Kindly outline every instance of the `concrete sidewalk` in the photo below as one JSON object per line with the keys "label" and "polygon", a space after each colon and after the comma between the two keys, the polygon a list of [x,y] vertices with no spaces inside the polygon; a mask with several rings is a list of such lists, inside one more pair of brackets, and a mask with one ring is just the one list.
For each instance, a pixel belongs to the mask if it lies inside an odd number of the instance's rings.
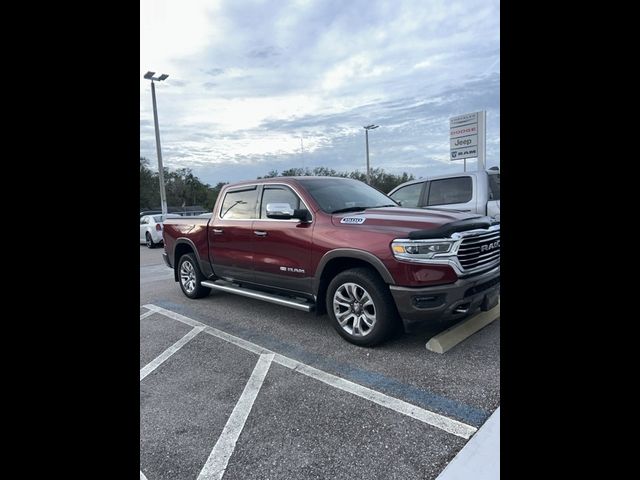
{"label": "concrete sidewalk", "polygon": [[498,407],[485,423],[474,435],[471,439],[446,467],[436,480],[498,480],[500,476],[500,407]]}

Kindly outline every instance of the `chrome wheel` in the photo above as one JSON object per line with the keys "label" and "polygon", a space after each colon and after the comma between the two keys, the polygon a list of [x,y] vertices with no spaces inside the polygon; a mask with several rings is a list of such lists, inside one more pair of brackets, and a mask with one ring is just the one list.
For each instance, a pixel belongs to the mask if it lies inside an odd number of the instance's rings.
{"label": "chrome wheel", "polygon": [[147,233],[146,236],[146,244],[148,248],[152,248],[153,247],[153,243],[151,237],[149,233]]}
{"label": "chrome wheel", "polygon": [[333,307],[336,319],[343,330],[351,335],[358,336],[365,336],[371,332],[376,322],[376,308],[371,296],[363,287],[355,283],[344,283],[337,288],[333,297]]}
{"label": "chrome wheel", "polygon": [[180,270],[180,280],[183,287],[185,291],[189,294],[193,293],[196,287],[196,276],[193,264],[188,260],[184,260],[181,265]]}

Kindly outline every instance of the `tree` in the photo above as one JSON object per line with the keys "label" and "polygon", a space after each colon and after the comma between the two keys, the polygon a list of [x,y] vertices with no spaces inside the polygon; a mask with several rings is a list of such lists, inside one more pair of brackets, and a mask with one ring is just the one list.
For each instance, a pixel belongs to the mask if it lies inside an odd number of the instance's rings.
{"label": "tree", "polygon": [[159,183],[158,182],[157,174],[151,171],[149,167],[149,160],[143,157],[140,157],[140,210],[148,210],[157,207],[160,203]]}
{"label": "tree", "polygon": [[[164,166],[165,192],[168,207],[176,207],[198,205],[208,209],[212,209],[221,187],[227,183],[221,182],[214,187],[202,182],[189,168],[182,168],[175,170],[170,170]],[[159,177],[157,172],[152,171],[149,167],[149,160],[140,156],[140,210],[147,210],[160,208]]]}
{"label": "tree", "polygon": [[[277,170],[271,170],[268,174],[263,177],[257,177],[258,179],[265,178],[295,176],[308,176],[312,175],[317,176],[343,177],[355,179],[366,183],[366,174],[359,171],[345,172],[339,172],[333,169],[321,166],[313,169],[296,167],[285,170],[279,174]],[[386,194],[394,188],[402,183],[414,179],[414,175],[404,172],[400,175],[396,175],[387,173],[381,168],[375,168],[371,170],[371,186]]]}
{"label": "tree", "polygon": [[207,200],[204,205],[208,210],[212,210],[223,186],[227,184],[227,182],[218,182],[215,187],[208,188],[207,196]]}

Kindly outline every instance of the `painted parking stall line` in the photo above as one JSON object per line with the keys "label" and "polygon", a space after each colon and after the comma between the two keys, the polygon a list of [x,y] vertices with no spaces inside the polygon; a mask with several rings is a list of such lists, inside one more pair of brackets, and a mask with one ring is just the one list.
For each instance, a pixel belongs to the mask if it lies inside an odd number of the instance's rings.
{"label": "painted parking stall line", "polygon": [[140,480],[148,480],[147,478],[141,470],[140,473]]}
{"label": "painted parking stall line", "polygon": [[315,368],[298,361],[274,352],[246,340],[239,338],[180,314],[152,304],[148,304],[144,307],[193,327],[202,327],[204,332],[257,354],[274,354],[273,362],[274,362],[339,389],[350,393],[402,414],[406,415],[459,437],[468,439],[477,431],[476,427],[467,424],[436,413],[355,383]]}
{"label": "painted parking stall line", "polygon": [[156,313],[154,310],[148,310],[148,311],[140,315],[140,320],[144,320],[143,319],[148,317]]}
{"label": "painted parking stall line", "polygon": [[344,391],[358,396],[377,404],[403,414],[460,437],[468,439],[476,432],[477,428],[464,423],[414,405],[339,377],[280,355],[276,355],[276,362],[291,369]]}
{"label": "painted parking stall line", "polygon": [[274,358],[274,354],[261,354],[257,364],[227,422],[221,434],[198,477],[198,480],[221,480],[224,474],[231,456],[258,394]]}
{"label": "painted parking stall line", "polygon": [[183,337],[140,370],[140,382],[169,358],[197,335],[206,328],[203,326],[196,326]]}

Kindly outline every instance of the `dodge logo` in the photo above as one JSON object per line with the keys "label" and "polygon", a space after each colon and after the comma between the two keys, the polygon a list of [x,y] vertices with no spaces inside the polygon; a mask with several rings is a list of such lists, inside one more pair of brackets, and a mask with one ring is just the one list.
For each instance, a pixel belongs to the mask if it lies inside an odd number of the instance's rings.
{"label": "dodge logo", "polygon": [[483,245],[480,247],[480,251],[483,252],[490,251],[500,247],[500,240],[497,240],[493,242],[488,244]]}

